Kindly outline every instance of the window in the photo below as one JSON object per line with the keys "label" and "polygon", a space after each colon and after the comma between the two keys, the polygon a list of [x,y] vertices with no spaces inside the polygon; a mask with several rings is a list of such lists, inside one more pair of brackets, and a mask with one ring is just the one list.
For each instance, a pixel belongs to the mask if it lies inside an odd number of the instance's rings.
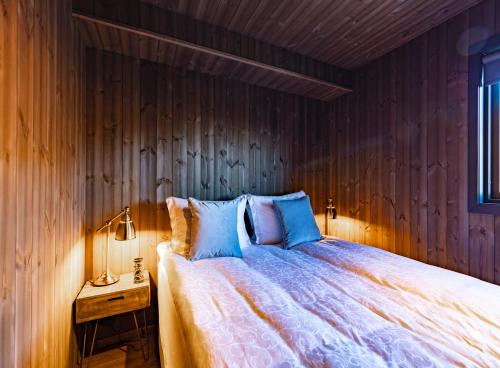
{"label": "window", "polygon": [[469,58],[469,211],[474,212],[500,214],[500,50],[500,38],[496,37],[489,40],[474,50]]}
{"label": "window", "polygon": [[489,85],[484,86],[479,90],[482,96],[481,106],[483,107],[479,114],[481,118],[482,122],[479,133],[479,137],[482,148],[482,155],[480,152],[480,159],[482,171],[482,189],[481,193],[483,202],[494,202],[500,200],[499,164],[499,146],[500,142],[499,138],[500,128],[499,130],[500,120],[499,111],[500,93],[500,84],[496,82]]}

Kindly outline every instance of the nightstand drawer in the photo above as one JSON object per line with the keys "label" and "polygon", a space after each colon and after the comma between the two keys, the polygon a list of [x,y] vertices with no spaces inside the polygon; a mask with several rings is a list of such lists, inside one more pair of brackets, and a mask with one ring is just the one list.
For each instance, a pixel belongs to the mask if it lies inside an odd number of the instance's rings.
{"label": "nightstand drawer", "polygon": [[102,318],[148,307],[150,304],[148,287],[144,287],[94,297],[82,299],[77,299],[76,304],[76,322],[79,323]]}

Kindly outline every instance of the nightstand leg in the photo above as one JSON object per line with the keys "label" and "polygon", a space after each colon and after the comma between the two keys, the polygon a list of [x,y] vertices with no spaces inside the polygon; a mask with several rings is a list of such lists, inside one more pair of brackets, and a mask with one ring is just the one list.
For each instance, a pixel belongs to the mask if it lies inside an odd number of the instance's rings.
{"label": "nightstand leg", "polygon": [[150,360],[149,359],[149,355],[150,349],[149,351],[150,346],[148,332],[146,314],[146,308],[144,308],[143,311],[144,324],[146,340],[147,352],[147,357],[145,356],[143,356],[146,361]]}
{"label": "nightstand leg", "polygon": [[83,347],[82,352],[81,352],[79,365],[78,365],[80,368],[83,367],[83,362],[85,355],[86,342],[87,332],[87,327],[88,323],[86,321],[84,324],[84,330]]}
{"label": "nightstand leg", "polygon": [[96,320],[95,328],[94,331],[91,346],[89,357],[91,357],[93,352],[94,345],[97,331],[98,330],[98,326],[99,320]]}
{"label": "nightstand leg", "polygon": [[[143,309],[144,313],[144,325],[146,338],[146,342],[144,345],[142,342],[142,335],[140,330],[139,327],[135,311],[133,311],[134,320],[138,337],[139,342],[143,356],[144,360],[147,361],[149,360],[149,341],[147,332],[147,328],[145,314],[145,309]],[[144,348],[145,344],[147,348],[147,354],[145,353]]]}

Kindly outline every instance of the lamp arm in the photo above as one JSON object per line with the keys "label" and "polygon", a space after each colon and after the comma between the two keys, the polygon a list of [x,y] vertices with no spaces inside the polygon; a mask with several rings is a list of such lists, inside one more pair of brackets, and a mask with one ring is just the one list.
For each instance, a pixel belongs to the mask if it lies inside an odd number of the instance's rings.
{"label": "lamp arm", "polygon": [[95,231],[98,232],[99,232],[109,227],[128,210],[128,207],[125,207],[116,215],[112,218],[106,221],[105,222],[100,228]]}

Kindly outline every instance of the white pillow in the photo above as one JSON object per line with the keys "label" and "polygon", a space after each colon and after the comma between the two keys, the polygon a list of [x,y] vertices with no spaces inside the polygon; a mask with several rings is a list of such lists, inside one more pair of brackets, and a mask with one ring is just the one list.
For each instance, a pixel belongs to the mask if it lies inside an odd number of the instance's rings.
{"label": "white pillow", "polygon": [[245,219],[244,219],[246,208],[248,197],[248,195],[244,194],[238,198],[242,198],[238,204],[237,223],[237,227],[238,237],[241,250],[251,245],[251,241],[248,235],[245,224]]}
{"label": "white pillow", "polygon": [[[172,251],[181,255],[186,256],[189,254],[191,246],[191,214],[187,199],[174,197],[170,197],[166,200],[169,213],[172,231],[171,238],[171,247]],[[247,201],[247,195],[243,195],[238,198],[242,198],[238,205],[237,218],[237,229],[240,248],[243,249],[251,245],[251,242],[246,231],[244,217]]]}
{"label": "white pillow", "polygon": [[184,256],[188,254],[190,249],[191,227],[191,215],[187,199],[173,197],[169,197],[166,201],[169,214],[172,232],[171,233],[171,250],[176,253]]}
{"label": "white pillow", "polygon": [[299,192],[278,196],[262,196],[248,195],[248,199],[250,210],[250,219],[254,232],[253,242],[260,245],[269,244],[278,244],[283,241],[282,232],[282,228],[279,217],[275,210],[273,203],[273,200],[279,200],[296,199],[304,197],[306,192],[301,191]]}

